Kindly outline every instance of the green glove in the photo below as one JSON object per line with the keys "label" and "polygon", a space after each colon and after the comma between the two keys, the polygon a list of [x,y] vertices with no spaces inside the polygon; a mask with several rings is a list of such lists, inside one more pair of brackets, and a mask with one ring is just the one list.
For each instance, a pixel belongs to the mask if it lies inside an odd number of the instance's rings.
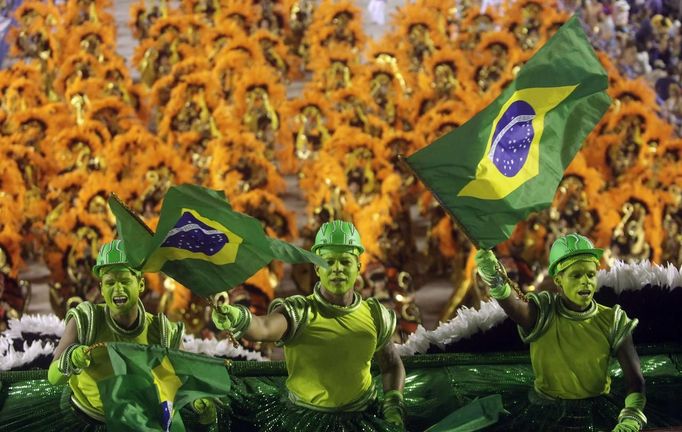
{"label": "green glove", "polygon": [[71,351],[70,360],[72,364],[75,369],[83,369],[89,366],[91,362],[91,356],[87,346],[83,345],[80,345]]}
{"label": "green glove", "polygon": [[206,398],[203,398],[192,401],[192,406],[193,410],[198,414],[199,418],[199,423],[203,425],[209,425],[215,423],[217,416],[217,412],[215,404],[211,399]]}
{"label": "green glove", "polygon": [[479,274],[486,284],[490,286],[490,295],[496,299],[506,299],[511,293],[511,287],[505,280],[506,273],[494,254],[491,250],[484,250],[482,249],[477,251],[475,258],[475,262],[478,268],[478,272]]}
{"label": "green glove", "polygon": [[494,253],[490,250],[481,249],[477,251],[475,258],[475,262],[478,268],[478,273],[487,284],[493,287],[499,285],[499,271],[498,273],[499,263]]}
{"label": "green glove", "polygon": [[228,305],[223,304],[223,305],[215,307],[212,312],[212,320],[218,329],[230,331],[233,325],[239,317],[240,312],[238,308],[234,306],[228,304]]}
{"label": "green glove", "polygon": [[641,424],[636,420],[632,418],[623,418],[614,428],[611,432],[639,432],[641,429]]}
{"label": "green glove", "polygon": [[621,411],[618,420],[619,422],[613,430],[615,432],[638,432],[647,423],[647,419],[643,412],[646,402],[646,398],[644,394],[637,392],[633,392],[628,395],[625,400],[625,406]]}
{"label": "green glove", "polygon": [[392,390],[384,394],[383,409],[383,414],[386,421],[403,429],[404,427],[403,417],[405,412],[404,403],[402,392],[396,390]]}
{"label": "green glove", "polygon": [[220,306],[214,306],[212,313],[212,319],[217,328],[224,331],[229,331],[237,339],[241,338],[244,333],[248,329],[252,319],[252,315],[248,308],[241,305],[233,306],[228,304],[224,304]]}

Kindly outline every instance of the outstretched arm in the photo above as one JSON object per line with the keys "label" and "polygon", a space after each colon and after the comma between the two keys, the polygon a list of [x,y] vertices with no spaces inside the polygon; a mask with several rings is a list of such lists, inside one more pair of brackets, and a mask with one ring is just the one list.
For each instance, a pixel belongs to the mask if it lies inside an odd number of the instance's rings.
{"label": "outstretched arm", "polygon": [[248,339],[254,341],[258,341],[275,342],[281,340],[285,335],[288,328],[288,324],[286,319],[283,314],[276,310],[265,316],[253,316],[251,323],[243,335]]}
{"label": "outstretched arm", "polygon": [[530,332],[536,324],[538,311],[536,304],[532,302],[527,302],[519,298],[513,290],[507,281],[505,270],[491,250],[479,250],[476,254],[475,259],[480,276],[490,287],[490,295],[497,300],[501,307],[509,317],[526,331]]}
{"label": "outstretched arm", "polygon": [[214,304],[213,306],[212,319],[217,328],[221,330],[229,331],[237,338],[245,337],[250,340],[272,342],[282,340],[288,329],[288,322],[282,313],[278,310],[274,310],[270,314],[263,316],[253,316],[246,306],[239,305],[235,306],[227,304],[227,298],[224,303],[218,306]]}

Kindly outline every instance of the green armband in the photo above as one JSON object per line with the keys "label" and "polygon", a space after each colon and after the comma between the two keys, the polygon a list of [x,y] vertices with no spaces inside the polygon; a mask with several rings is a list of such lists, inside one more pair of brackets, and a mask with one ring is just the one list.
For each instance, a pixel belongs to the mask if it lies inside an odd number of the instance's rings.
{"label": "green armband", "polygon": [[241,305],[234,306],[239,309],[239,315],[233,324],[231,332],[236,339],[240,339],[249,327],[252,320],[252,314],[249,309],[245,306]]}
{"label": "green armband", "polygon": [[75,343],[68,346],[56,362],[58,362],[58,368],[60,372],[64,375],[68,377],[75,374],[80,374],[82,371],[82,369],[76,368],[73,364],[71,357],[74,350],[75,350],[82,345]]}
{"label": "green armband", "polygon": [[403,394],[398,390],[392,390],[385,393],[382,407],[385,420],[396,425],[403,426],[403,419],[405,415],[405,410]]}
{"label": "green armband", "polygon": [[68,378],[68,376],[62,373],[59,369],[59,360],[57,359],[52,362],[49,367],[48,372],[48,382],[53,385],[61,384],[65,382]]}
{"label": "green armband", "polygon": [[644,394],[636,392],[628,394],[625,400],[625,407],[621,411],[618,417],[619,422],[624,419],[631,419],[637,421],[640,425],[640,427],[647,424],[647,419],[643,412],[646,402],[646,398]]}
{"label": "green armband", "polygon": [[509,283],[504,283],[494,287],[489,290],[490,296],[498,300],[503,300],[507,298],[511,295],[511,288]]}

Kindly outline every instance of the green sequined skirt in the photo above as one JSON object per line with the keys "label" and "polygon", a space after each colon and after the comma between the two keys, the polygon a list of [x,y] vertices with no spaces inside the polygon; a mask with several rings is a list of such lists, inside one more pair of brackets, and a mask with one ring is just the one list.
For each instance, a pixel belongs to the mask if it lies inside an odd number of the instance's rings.
{"label": "green sequined skirt", "polygon": [[244,379],[234,378],[228,405],[231,429],[236,431],[285,432],[396,432],[401,430],[383,420],[381,416],[381,407],[378,400],[373,401],[365,411],[361,412],[330,413],[317,411],[295,405],[289,401],[283,379],[272,378]]}

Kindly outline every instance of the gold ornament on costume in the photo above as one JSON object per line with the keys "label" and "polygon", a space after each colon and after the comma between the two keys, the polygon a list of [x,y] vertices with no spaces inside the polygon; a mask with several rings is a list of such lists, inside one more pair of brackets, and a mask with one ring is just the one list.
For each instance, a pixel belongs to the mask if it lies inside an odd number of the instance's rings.
{"label": "gold ornament on costume", "polygon": [[93,56],[101,63],[107,63],[111,57],[115,57],[114,53],[116,48],[115,31],[113,27],[102,27],[94,23],[87,23],[70,31],[67,37],[65,51],[66,55],[85,53]]}
{"label": "gold ornament on costume", "polygon": [[424,61],[430,56],[436,52],[446,43],[442,33],[438,32],[438,20],[437,13],[432,9],[426,8],[417,4],[408,4],[400,10],[395,19],[395,23],[400,29],[400,41],[401,49],[407,56],[409,62],[408,67],[409,71],[416,74],[423,69]]}
{"label": "gold ornament on costume", "polygon": [[91,77],[100,78],[104,78],[104,71],[103,67],[98,61],[96,57],[86,53],[80,53],[69,56],[63,63],[60,72],[54,83],[55,90],[62,94],[66,93],[67,89],[78,80],[86,80]]}
{"label": "gold ornament on costume", "polygon": [[60,174],[67,173],[77,169],[97,170],[101,168],[101,161],[97,156],[101,150],[103,144],[100,138],[95,134],[79,127],[73,127],[58,134],[54,141],[54,145],[46,152],[47,157],[55,162]]}
{"label": "gold ornament on costume", "polygon": [[298,230],[296,224],[295,215],[292,211],[287,210],[283,200],[274,194],[262,189],[256,189],[249,192],[243,193],[235,197],[232,203],[235,209],[245,213],[261,221],[265,229],[270,235],[274,235],[278,238],[286,240],[292,240],[298,237]]}
{"label": "gold ornament on costume", "polygon": [[202,34],[202,46],[206,47],[208,58],[211,62],[218,62],[222,56],[221,52],[228,44],[228,43],[236,38],[245,38],[247,37],[243,30],[238,24],[233,21],[228,20],[222,22],[220,27],[207,27]]}
{"label": "gold ornament on costume", "polygon": [[30,20],[30,24],[26,25],[21,25],[17,28],[11,28],[8,33],[7,37],[7,41],[10,48],[9,55],[18,58],[29,58],[43,62],[51,62],[59,52],[59,43],[52,33],[52,29],[42,17],[37,16]]}
{"label": "gold ornament on costume", "polygon": [[65,28],[74,28],[82,25],[86,23],[92,23],[100,25],[103,27],[113,27],[115,24],[113,17],[104,11],[112,5],[109,0],[79,0],[77,1],[68,1],[66,5],[66,13],[63,19]]}
{"label": "gold ornament on costume", "polygon": [[658,109],[659,105],[656,101],[656,96],[651,86],[650,86],[642,79],[631,80],[627,79],[618,79],[614,85],[610,85],[607,91],[609,95],[614,100],[620,101],[621,104],[638,103],[651,108]]}
{"label": "gold ornament on costume", "polygon": [[379,118],[389,125],[397,128],[400,117],[398,111],[398,105],[402,95],[401,88],[398,81],[393,74],[391,68],[385,65],[374,64],[367,67],[362,77],[361,86],[361,91],[366,92],[373,103],[373,107],[376,114]]}
{"label": "gold ornament on costume", "polygon": [[660,262],[662,238],[662,215],[661,202],[662,196],[659,192],[634,183],[628,183],[609,190],[604,197],[610,208],[616,211],[618,215],[610,215],[606,218],[604,228],[611,232],[610,249],[611,259],[618,259],[628,262],[634,262],[645,260]]}
{"label": "gold ornament on costume", "polygon": [[184,13],[188,15],[197,15],[201,16],[204,22],[212,26],[215,22],[215,18],[221,9],[221,0],[186,0],[181,5]]}
{"label": "gold ornament on costume", "polygon": [[285,98],[285,89],[278,81],[275,75],[269,69],[262,67],[254,67],[249,75],[245,75],[239,78],[237,87],[234,94],[235,104],[235,114],[240,118],[247,131],[253,133],[258,139],[266,144],[266,158],[271,160],[274,158],[276,133],[279,129],[280,117],[278,110]]}
{"label": "gold ornament on costume", "polygon": [[[211,156],[208,168],[208,176],[210,187],[226,191],[228,198],[235,197],[242,193],[257,189],[263,189],[273,193],[283,192],[286,186],[284,181],[273,164],[263,157],[264,145],[255,139],[254,135],[247,133],[228,132],[223,138],[211,141],[208,145],[207,152]],[[234,127],[226,130],[235,129]]]}
{"label": "gold ornament on costume", "polygon": [[315,58],[324,53],[333,44],[344,47],[356,53],[358,49],[364,45],[366,39],[361,22],[362,12],[354,3],[346,0],[334,2],[325,0],[318,7],[308,31],[308,36],[311,52],[311,58]]}
{"label": "gold ornament on costume", "polygon": [[208,140],[219,137],[220,133],[215,122],[214,113],[220,104],[218,88],[218,83],[214,76],[208,72],[198,72],[183,77],[182,82],[172,90],[170,100],[165,108],[159,127],[159,133],[162,138],[169,138],[175,142],[178,133],[194,132],[200,135],[201,140]]}
{"label": "gold ornament on costume", "polygon": [[671,263],[678,267],[682,261],[682,190],[680,178],[678,177],[677,181],[667,188],[668,194],[663,210],[662,228],[664,235],[663,241],[661,247],[662,251],[661,258],[661,263]]}
{"label": "gold ornament on costume", "polygon": [[295,55],[302,58],[307,61],[309,46],[305,39],[306,33],[312,22],[315,8],[315,2],[311,0],[284,0],[284,8],[289,13],[288,25],[285,29],[285,43]]}
{"label": "gold ornament on costume", "polygon": [[166,34],[154,40],[148,39],[144,41],[136,47],[132,62],[139,68],[141,75],[141,80],[149,89],[160,78],[171,73],[173,66],[194,54],[194,49],[190,46],[171,35]]}
{"label": "gold ornament on costume", "polygon": [[[204,72],[210,69],[210,64],[205,58],[201,57],[193,56],[182,61],[173,66],[171,73],[157,80],[152,87],[151,92],[152,101],[153,105],[160,107],[166,107],[169,103],[171,98],[171,94],[174,88],[180,84],[185,76],[198,72]],[[164,110],[159,110],[162,114]],[[157,122],[160,123],[160,118]]]}
{"label": "gold ornament on costume", "polygon": [[371,41],[367,53],[367,58],[379,65],[387,65],[391,70],[400,85],[402,92],[409,95],[412,91],[411,85],[406,81],[411,76],[402,70],[402,64],[400,60],[401,56],[398,50],[399,41],[389,35],[385,35],[379,42]]}
{"label": "gold ornament on costume", "polygon": [[599,195],[604,187],[605,183],[599,172],[593,168],[587,166],[584,156],[580,152],[566,171],[564,177],[560,183],[554,200],[549,212],[548,226],[554,239],[561,237],[572,232],[579,232],[597,240],[603,236],[600,230],[601,217],[602,213],[597,205],[599,201]]}
{"label": "gold ornament on costume", "polygon": [[132,209],[147,219],[158,215],[162,200],[170,186],[175,184],[192,183],[196,170],[188,160],[181,157],[171,144],[161,143],[156,148],[148,147],[138,157],[139,164],[135,168],[133,176],[126,181],[133,183],[123,186],[132,188],[140,194],[131,201]]}
{"label": "gold ornament on costume", "polygon": [[219,27],[229,20],[239,25],[244,30],[245,34],[249,34],[254,28],[258,26],[258,15],[257,6],[248,2],[244,2],[240,0],[227,0],[222,3],[222,5],[216,19]]}
{"label": "gold ornament on costume", "polygon": [[285,103],[282,109],[282,116],[285,120],[282,125],[282,131],[280,141],[284,150],[280,157],[283,167],[286,171],[293,172],[297,169],[298,165],[297,161],[305,161],[314,160],[324,144],[328,141],[335,126],[335,117],[330,104],[327,99],[316,92],[310,91],[304,91],[302,97]]}
{"label": "gold ornament on costume", "polygon": [[287,77],[290,67],[286,60],[287,54],[286,48],[278,37],[273,33],[261,29],[252,34],[251,37],[258,41],[262,51],[262,56],[269,65],[278,72],[279,76],[283,79]]}
{"label": "gold ornament on costume", "polygon": [[153,5],[146,5],[144,0],[140,0],[140,2],[131,6],[129,26],[132,29],[134,37],[139,40],[145,39],[149,37],[150,30],[154,23],[161,18],[167,17],[169,13],[169,8],[166,0],[161,0],[155,1]]}

